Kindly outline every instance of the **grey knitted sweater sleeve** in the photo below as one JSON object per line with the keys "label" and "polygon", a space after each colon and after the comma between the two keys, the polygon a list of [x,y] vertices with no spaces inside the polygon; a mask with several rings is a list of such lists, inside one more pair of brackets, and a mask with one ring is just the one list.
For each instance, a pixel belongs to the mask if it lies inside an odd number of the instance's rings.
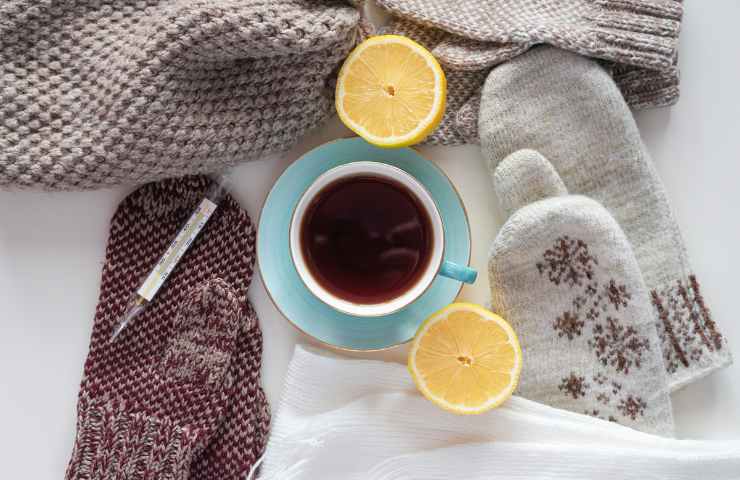
{"label": "grey knitted sweater sleeve", "polygon": [[0,8],[0,188],[89,189],[217,170],[266,153],[288,149],[305,132],[322,122],[333,110],[333,90],[329,87],[339,65],[358,38],[359,11],[342,0],[176,0],[72,0],[64,2],[39,2],[35,0],[4,0]]}
{"label": "grey knitted sweater sleeve", "polygon": [[[523,53],[536,44],[546,43],[587,56],[603,60],[610,69],[625,98],[634,109],[673,105],[679,98],[679,73],[677,65],[678,38],[683,11],[682,0],[485,0],[474,2],[459,2],[452,0],[379,0],[380,4],[396,17],[385,31],[399,32],[420,40],[430,48],[452,80],[449,93],[448,111],[439,129],[427,139],[427,143],[456,144],[478,142],[477,120],[481,86],[489,71],[494,67]],[[434,37],[435,43],[424,42]]]}

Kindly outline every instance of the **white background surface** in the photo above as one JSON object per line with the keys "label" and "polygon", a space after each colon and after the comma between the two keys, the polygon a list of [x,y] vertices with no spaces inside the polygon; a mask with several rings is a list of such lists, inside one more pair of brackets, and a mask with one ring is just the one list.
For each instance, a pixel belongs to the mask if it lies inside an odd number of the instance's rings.
{"label": "white background surface", "polygon": [[[105,191],[77,193],[0,192],[0,454],[3,478],[44,480],[62,478],[74,440],[76,395],[87,350],[110,217],[119,202],[133,187]],[[638,121],[673,204],[707,302],[740,362],[739,282],[740,268],[740,188],[740,49],[737,36],[740,8],[738,0],[715,0],[711,2],[688,1],[681,46],[682,98],[676,107],[637,114]],[[500,214],[477,146],[421,148],[421,152],[444,169],[461,192],[471,218],[473,239],[473,265],[483,272],[476,286],[464,288],[461,298],[480,303],[487,302],[486,252],[500,225]],[[740,438],[740,364],[735,365],[672,395],[678,435],[687,438]],[[250,294],[260,316],[265,339],[263,381],[269,400],[275,405],[281,392],[283,376],[295,343],[305,341],[272,306],[258,277],[254,280]],[[333,118],[328,125],[313,133],[287,154],[242,165],[237,170],[235,195],[256,221],[269,187],[287,165],[312,147],[347,133]],[[403,360],[404,348],[368,357]]]}

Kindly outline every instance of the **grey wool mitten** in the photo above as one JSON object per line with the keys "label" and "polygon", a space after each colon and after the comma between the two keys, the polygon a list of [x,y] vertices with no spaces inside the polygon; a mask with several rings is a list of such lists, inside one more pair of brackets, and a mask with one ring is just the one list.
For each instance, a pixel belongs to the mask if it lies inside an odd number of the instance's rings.
{"label": "grey wool mitten", "polygon": [[550,160],[570,192],[587,196],[603,204],[621,226],[630,242],[649,292],[661,342],[670,388],[674,390],[731,363],[731,355],[725,340],[711,316],[691,268],[682,237],[662,186],[629,108],[611,76],[601,65],[590,59],[548,46],[540,46],[491,71],[482,93],[479,122],[483,155],[493,169],[510,154],[524,148],[536,149]]}
{"label": "grey wool mitten", "polygon": [[493,175],[496,194],[509,217],[491,247],[489,265],[493,309],[509,321],[518,333],[523,351],[523,370],[518,390],[518,395],[557,407],[620,423],[645,432],[670,436],[673,432],[673,419],[666,376],[648,294],[630,245],[616,221],[598,202],[582,196],[570,195],[552,166],[536,151],[522,150],[511,155],[497,166]]}

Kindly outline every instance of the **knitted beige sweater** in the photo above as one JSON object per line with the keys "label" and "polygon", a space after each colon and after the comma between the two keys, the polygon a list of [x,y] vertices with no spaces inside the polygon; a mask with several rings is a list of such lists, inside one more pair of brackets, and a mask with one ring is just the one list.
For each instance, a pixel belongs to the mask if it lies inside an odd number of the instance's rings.
{"label": "knitted beige sweater", "polygon": [[77,0],[63,1],[5,0],[0,3],[0,188],[89,189],[217,170],[260,155],[289,148],[300,136],[330,115],[333,107],[332,75],[357,39],[358,11],[348,3],[338,0]]}
{"label": "knitted beige sweater", "polygon": [[448,96],[447,109],[440,127],[426,139],[426,143],[451,144],[478,143],[478,114],[482,85],[491,70],[539,44],[547,44],[604,61],[630,106],[637,109],[672,105],[677,102],[679,94],[678,41],[683,13],[682,0],[481,0],[471,1],[445,0],[376,0],[396,18],[383,31],[409,36],[429,48],[442,64],[448,78]]}

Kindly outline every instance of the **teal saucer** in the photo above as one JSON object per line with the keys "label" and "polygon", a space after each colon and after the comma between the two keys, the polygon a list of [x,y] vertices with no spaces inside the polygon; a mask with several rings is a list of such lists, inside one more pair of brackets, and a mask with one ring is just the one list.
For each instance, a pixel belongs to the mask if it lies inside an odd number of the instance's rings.
{"label": "teal saucer", "polygon": [[305,334],[327,345],[341,349],[363,351],[386,349],[407,342],[413,338],[419,326],[429,315],[454,301],[462,287],[461,282],[438,276],[428,290],[413,303],[391,315],[367,318],[351,316],[333,309],[316,298],[305,286],[292,263],[289,247],[289,229],[292,213],[303,193],[315,179],[331,168],[354,161],[373,161],[386,163],[405,170],[426,187],[433,197],[442,216],[445,232],[445,259],[461,265],[469,265],[471,246],[469,224],[463,204],[451,182],[439,168],[411,148],[393,149],[382,149],[371,145],[359,138],[332,141],[305,154],[284,171],[269,193],[260,216],[257,243],[257,258],[264,285],[275,305],[292,324]]}

